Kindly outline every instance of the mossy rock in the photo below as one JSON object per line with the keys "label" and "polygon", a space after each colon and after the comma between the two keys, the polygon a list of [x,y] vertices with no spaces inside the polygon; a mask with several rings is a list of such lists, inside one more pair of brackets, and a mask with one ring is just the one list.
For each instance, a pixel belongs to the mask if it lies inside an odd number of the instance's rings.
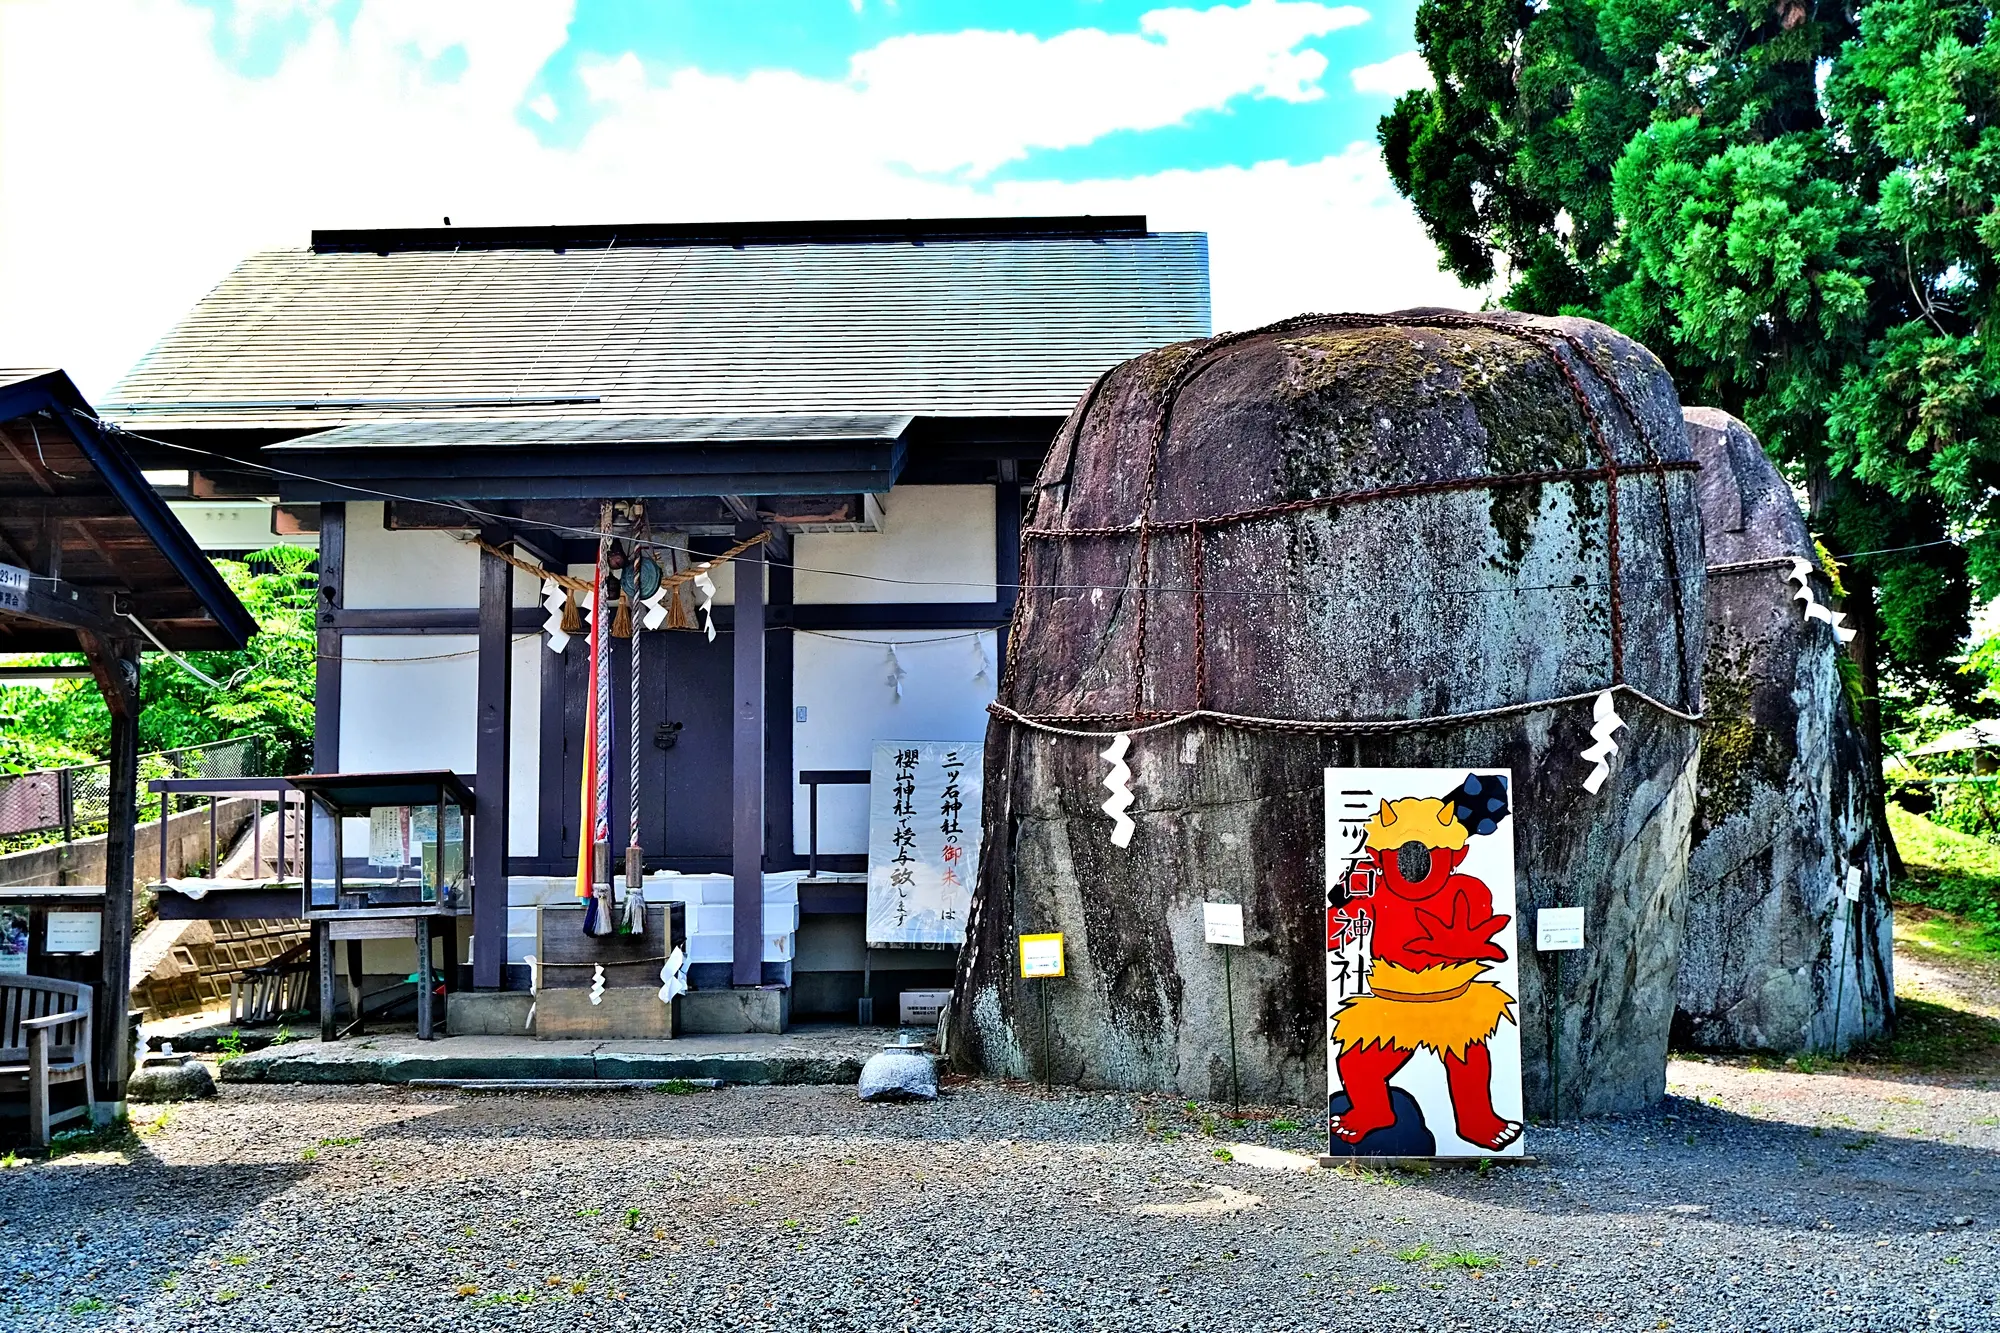
{"label": "mossy rock", "polygon": [[[1630,470],[1689,458],[1677,397],[1661,365],[1645,348],[1591,321],[1408,312],[1370,322],[1313,321],[1147,354],[1108,374],[1059,434],[1037,481],[1032,528],[1115,530],[1116,536],[1029,540],[1002,704],[1032,716],[1174,714],[1197,708],[1267,719],[1422,719],[1596,692],[1618,678],[1685,712],[1700,707],[1703,565],[1691,474]],[[1201,942],[1200,902],[1240,898],[1252,938],[1234,957],[1243,1096],[1315,1100],[1325,1095],[1323,771],[1328,766],[1510,767],[1515,776],[1521,938],[1531,938],[1533,907],[1578,904],[1589,909],[1594,947],[1564,970],[1563,1110],[1610,1110],[1647,1104],[1662,1094],[1694,785],[1695,727],[1626,697],[1612,778],[1594,798],[1581,791],[1591,718],[1587,700],[1481,722],[1391,734],[1333,737],[1190,723],[1134,739],[1136,837],[1127,850],[1109,845],[1100,741],[1049,735],[1000,719],[989,728],[982,879],[952,1015],[952,1055],[962,1066],[1014,1077],[1040,1073],[1039,1008],[1012,972],[1015,933],[1059,929],[1067,936],[1071,976],[1049,988],[1056,1076],[1093,1085],[1226,1096],[1228,1056],[1219,958]],[[1547,1110],[1552,968],[1523,948],[1520,1034],[1530,1113]],[[1608,450],[1618,466],[1622,660],[1613,662],[1608,487],[1595,477],[1457,487],[1457,481],[1599,468]],[[1204,526],[1197,560],[1191,522],[1303,502],[1299,508]],[[1133,525],[1147,506],[1158,530],[1141,567]]]}

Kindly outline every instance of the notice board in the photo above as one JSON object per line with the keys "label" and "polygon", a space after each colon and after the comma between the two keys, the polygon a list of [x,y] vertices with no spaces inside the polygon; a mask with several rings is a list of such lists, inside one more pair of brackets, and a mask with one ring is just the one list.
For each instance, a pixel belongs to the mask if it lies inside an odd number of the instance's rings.
{"label": "notice board", "polygon": [[983,786],[983,742],[878,741],[874,748],[871,778],[866,940],[869,945],[962,945],[977,865]]}

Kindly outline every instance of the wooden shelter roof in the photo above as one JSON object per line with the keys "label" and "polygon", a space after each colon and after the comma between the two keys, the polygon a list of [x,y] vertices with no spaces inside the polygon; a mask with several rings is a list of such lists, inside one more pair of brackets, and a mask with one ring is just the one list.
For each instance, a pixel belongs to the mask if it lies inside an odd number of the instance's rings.
{"label": "wooden shelter roof", "polygon": [[96,422],[94,413],[62,370],[0,370],[0,564],[31,572],[27,587],[0,601],[0,653],[79,650],[81,633],[124,639],[149,631],[161,644],[176,651],[242,648],[256,628],[256,623],[121,446]]}

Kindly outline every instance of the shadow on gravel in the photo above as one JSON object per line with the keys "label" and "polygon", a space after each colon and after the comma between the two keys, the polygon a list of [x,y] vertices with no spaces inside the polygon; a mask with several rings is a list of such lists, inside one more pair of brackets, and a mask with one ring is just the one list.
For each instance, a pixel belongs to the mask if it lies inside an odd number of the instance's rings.
{"label": "shadow on gravel", "polygon": [[[127,1129],[69,1154],[0,1170],[0,1249],[11,1277],[7,1301],[17,1311],[42,1307],[59,1314],[81,1289],[139,1306],[162,1294],[162,1283],[190,1265],[243,1218],[300,1181],[307,1172],[303,1165],[224,1164],[183,1166],[165,1164],[149,1150],[143,1138]],[[34,1327],[71,1327],[67,1319]],[[5,1305],[0,1304],[0,1326],[6,1326]]]}
{"label": "shadow on gravel", "polygon": [[1647,1214],[1747,1228],[1814,1229],[1852,1236],[1902,1239],[1916,1232],[1961,1226],[2000,1227],[2000,1152],[1870,1129],[1814,1128],[1750,1117],[1673,1095],[1650,1113],[1530,1130],[1530,1151],[1545,1158],[1541,1168],[1506,1168],[1485,1174],[1441,1170],[1407,1180],[1420,1189],[1552,1217]]}

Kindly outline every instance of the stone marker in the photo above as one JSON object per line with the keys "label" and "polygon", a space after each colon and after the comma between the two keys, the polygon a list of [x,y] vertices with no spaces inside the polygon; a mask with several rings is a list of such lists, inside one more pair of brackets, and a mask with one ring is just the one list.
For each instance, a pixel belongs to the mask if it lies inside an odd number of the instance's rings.
{"label": "stone marker", "polygon": [[[1839,670],[1840,651],[1830,624],[1806,617],[1785,557],[1812,558],[1811,595],[1823,606],[1832,598],[1794,495],[1746,426],[1720,409],[1686,409],[1690,445],[1701,465],[1699,493],[1710,574],[1704,692],[1708,705],[1689,869],[1689,901],[1678,987],[1677,1038],[1712,1048],[1837,1051],[1882,1031],[1893,1015],[1892,938],[1886,834],[1876,820],[1868,786],[1871,757]],[[1850,868],[1861,872],[1859,901],[1847,899]]]}
{"label": "stone marker", "polygon": [[206,1066],[185,1054],[149,1054],[144,1057],[127,1082],[127,1097],[134,1102],[167,1102],[199,1099],[217,1095],[214,1082]]}
{"label": "stone marker", "polygon": [[909,1045],[898,1042],[885,1047],[870,1058],[862,1068],[858,1089],[862,1101],[933,1100],[938,1094],[935,1063],[931,1055],[920,1045]]}
{"label": "stone marker", "polygon": [[[1233,958],[1243,1099],[1315,1103],[1326,1096],[1323,769],[1329,766],[1509,767],[1514,771],[1525,1089],[1531,1115],[1548,1112],[1551,966],[1531,948],[1533,907],[1585,906],[1592,946],[1567,964],[1561,1084],[1565,1113],[1638,1107],[1662,1095],[1680,932],[1698,728],[1625,693],[1615,697],[1626,727],[1602,790],[1585,794],[1593,695],[1614,680],[1614,605],[1625,681],[1677,710],[1699,711],[1703,581],[1699,526],[1679,401],[1662,365],[1643,347],[1594,322],[1417,310],[1397,316],[1308,318],[1254,333],[1166,347],[1116,367],[1092,390],[1059,433],[1037,480],[1001,706],[1096,733],[1198,708],[1268,719],[1415,719],[1576,696],[1578,700],[1472,723],[1386,734],[1311,734],[1192,721],[1132,737],[1131,845],[1112,845],[1103,740],[1046,733],[997,713],[988,730],[981,871],[950,1017],[950,1053],[960,1067],[1018,1079],[1041,1075],[1040,1008],[1014,971],[1016,933],[1064,931],[1069,975],[1048,983],[1051,1072],[1057,1082],[1227,1097],[1229,1073],[1222,962],[1203,940],[1201,904],[1223,890],[1243,903],[1248,943]],[[1596,418],[1618,466],[1618,598],[1614,601],[1604,452],[1589,419]],[[1316,498],[1409,485],[1398,495],[1324,505]],[[1299,507],[1200,526],[1191,521],[1290,503]],[[1141,573],[1137,521],[1153,520]]]}

